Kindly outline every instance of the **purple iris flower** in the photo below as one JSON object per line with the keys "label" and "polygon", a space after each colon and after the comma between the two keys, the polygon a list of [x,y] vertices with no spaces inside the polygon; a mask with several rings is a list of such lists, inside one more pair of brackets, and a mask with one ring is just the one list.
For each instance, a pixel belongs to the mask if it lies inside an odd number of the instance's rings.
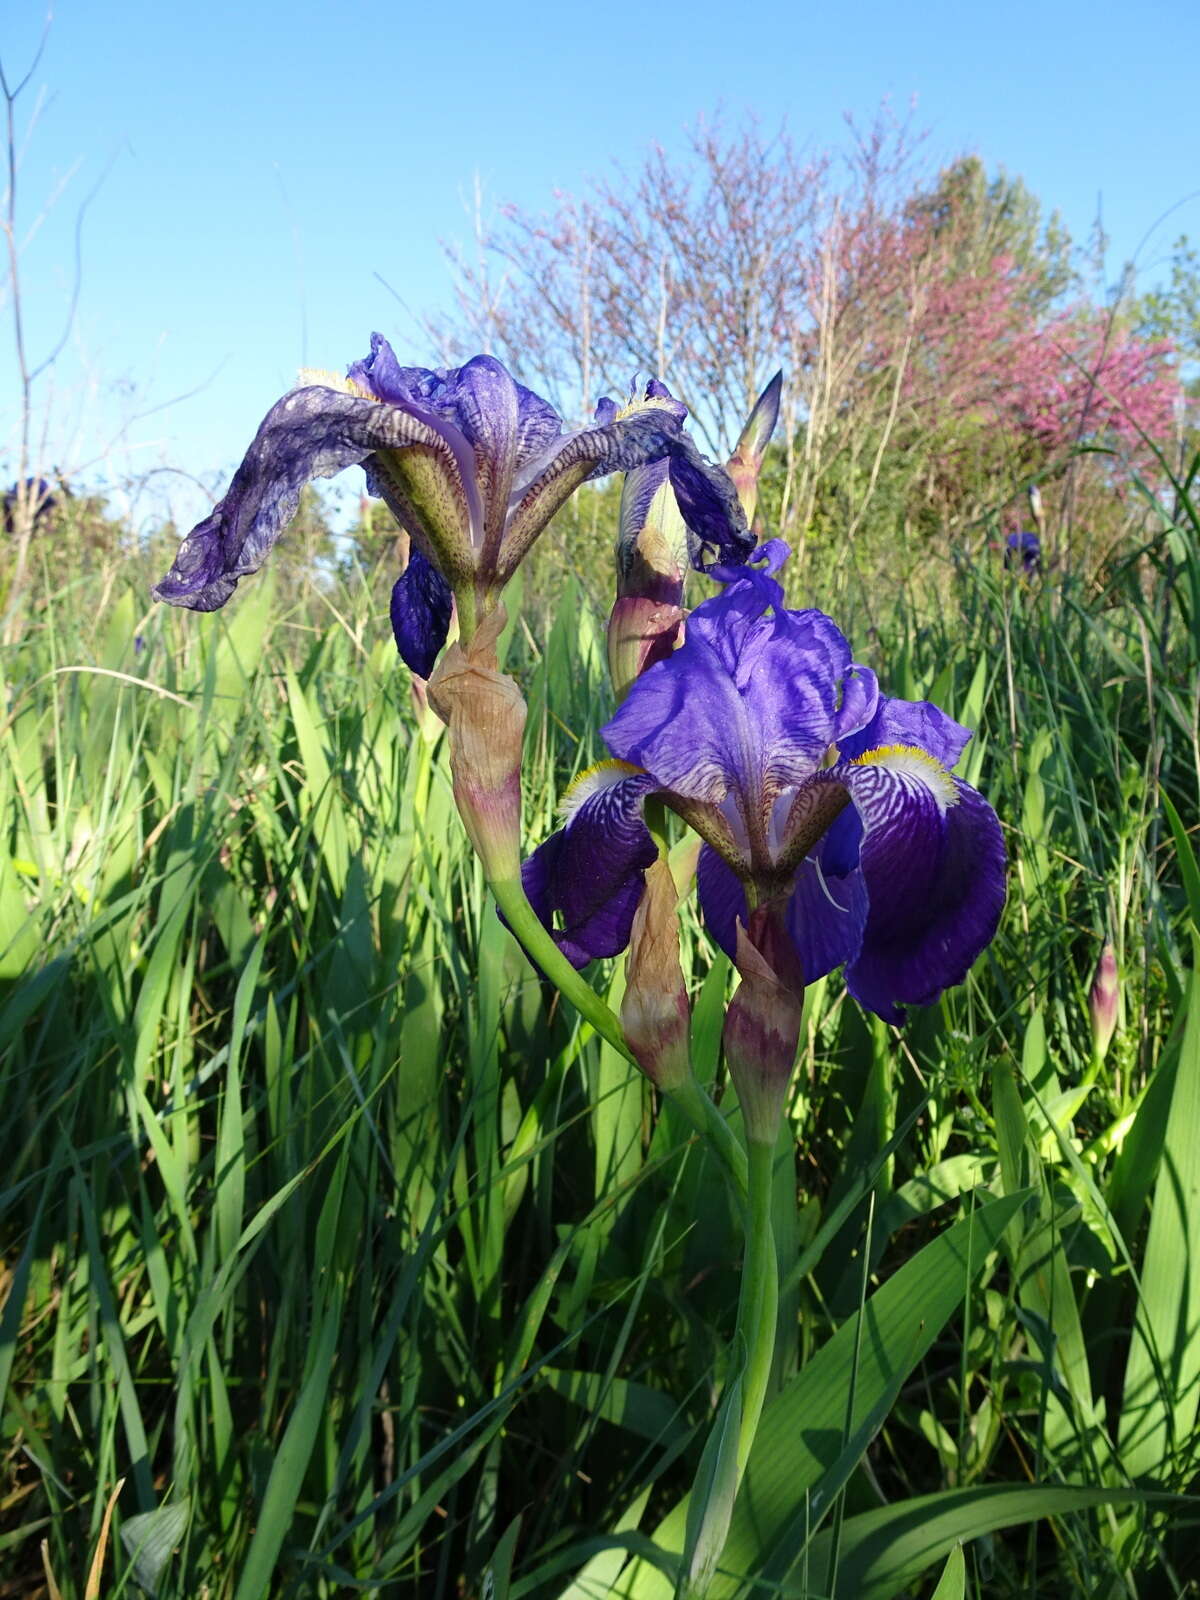
{"label": "purple iris flower", "polygon": [[[19,513],[23,505],[30,512],[33,526],[49,518],[58,505],[58,499],[51,484],[46,479],[30,477],[22,483],[15,483],[3,494],[3,527],[6,534],[15,532]],[[68,494],[64,484],[61,492]]]}
{"label": "purple iris flower", "polygon": [[772,540],[753,566],[715,571],[727,587],[689,614],[684,645],[639,677],[602,733],[616,760],[588,770],[567,794],[564,825],[525,862],[522,875],[529,899],[573,963],[618,953],[625,945],[655,847],[641,816],[646,796],[658,795],[703,837],[697,884],[705,922],[718,943],[733,957],[739,920],[748,925],[755,907],[776,906],[804,983],[844,965],[848,989],[865,1007],[891,1022],[902,1021],[901,1004],[928,1004],[959,981],[994,935],[1005,896],[1005,853],[998,820],[982,795],[950,772],[971,735],[931,703],[892,699],[880,694],[873,672],[857,664],[836,624],[818,610],[788,610],[774,574],[787,548]]}
{"label": "purple iris flower", "polygon": [[1006,541],[1004,559],[1005,568],[1010,569],[1019,565],[1022,572],[1027,576],[1034,576],[1041,571],[1041,541],[1035,533],[1028,531],[1019,531],[1008,534]]}
{"label": "purple iris flower", "polygon": [[411,561],[392,592],[391,616],[399,652],[413,671],[426,678],[447,636],[453,595],[479,615],[489,610],[540,532],[575,489],[587,479],[665,459],[699,560],[706,547],[724,561],[744,559],[753,545],[733,485],[724,472],[705,461],[683,429],[687,409],[654,381],[624,407],[602,400],[591,428],[568,433],[553,406],[515,381],[498,360],[481,354],[455,370],[401,367],[385,338],[373,333],[370,355],[350,367],[346,380],[326,374],[286,395],[269,411],[220,504],[182,543],[170,572],[154,591],[159,599],[205,612],[223,606],[240,578],[257,571],[296,510],[304,483],[361,463],[371,492],[380,496],[412,539]]}

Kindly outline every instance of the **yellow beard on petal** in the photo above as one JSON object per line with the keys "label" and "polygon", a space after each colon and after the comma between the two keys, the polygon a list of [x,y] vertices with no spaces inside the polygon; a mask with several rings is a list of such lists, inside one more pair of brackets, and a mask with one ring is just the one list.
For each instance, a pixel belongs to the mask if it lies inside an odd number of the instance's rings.
{"label": "yellow beard on petal", "polygon": [[329,388],[339,392],[381,403],[375,395],[354,380],[325,369],[301,368],[298,373],[298,387],[316,386]]}
{"label": "yellow beard on petal", "polygon": [[646,397],[636,394],[631,394],[623,406],[618,409],[614,420],[624,420],[648,410],[658,409],[670,411],[679,402],[667,397]]}
{"label": "yellow beard on petal", "polygon": [[612,786],[626,778],[641,773],[644,769],[620,760],[606,759],[593,764],[580,772],[571,783],[559,803],[559,812],[564,821],[569,821],[584,802],[598,792]]}
{"label": "yellow beard on petal", "polygon": [[911,745],[894,744],[878,747],[852,759],[851,765],[877,765],[912,776],[931,790],[942,809],[958,803],[960,798],[954,779],[939,761],[927,751]]}

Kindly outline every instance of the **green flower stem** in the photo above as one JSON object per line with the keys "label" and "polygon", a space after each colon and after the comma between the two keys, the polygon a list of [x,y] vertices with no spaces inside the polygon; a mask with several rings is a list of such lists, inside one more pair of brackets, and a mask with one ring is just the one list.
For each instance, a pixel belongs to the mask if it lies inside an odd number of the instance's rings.
{"label": "green flower stem", "polygon": [[748,1195],[748,1170],[746,1152],[717,1108],[695,1078],[691,1077],[683,1084],[668,1091],[673,1102],[693,1127],[709,1144],[725,1169],[739,1200],[744,1204]]}
{"label": "green flower stem", "polygon": [[476,593],[473,583],[464,583],[454,590],[454,596],[457,616],[459,641],[465,649],[469,647],[478,626]]}
{"label": "green flower stem", "polygon": [[744,1338],[747,1358],[743,1381],[742,1415],[738,1443],[738,1475],[740,1480],[754,1440],[767,1391],[774,1352],[778,1311],[779,1275],[770,1216],[774,1145],[752,1140],[749,1144],[749,1208],[736,1338]]}
{"label": "green flower stem", "polygon": [[581,976],[562,952],[529,903],[519,878],[492,881],[489,886],[512,931],[529,956],[541,969],[546,976],[594,1029],[627,1059],[637,1064],[627,1044],[618,1016]]}
{"label": "green flower stem", "polygon": [[[529,903],[519,878],[491,881],[490,888],[513,933],[533,961],[587,1022],[627,1060],[638,1065],[626,1041],[619,1017],[573,967],[547,931]],[[745,1154],[726,1122],[693,1077],[682,1086],[668,1091],[686,1119],[709,1144],[726,1171],[739,1199],[747,1195],[747,1168]]]}
{"label": "green flower stem", "polygon": [[661,857],[666,858],[669,853],[669,842],[666,807],[661,799],[654,795],[645,798],[643,806],[643,816],[647,829],[658,848]]}

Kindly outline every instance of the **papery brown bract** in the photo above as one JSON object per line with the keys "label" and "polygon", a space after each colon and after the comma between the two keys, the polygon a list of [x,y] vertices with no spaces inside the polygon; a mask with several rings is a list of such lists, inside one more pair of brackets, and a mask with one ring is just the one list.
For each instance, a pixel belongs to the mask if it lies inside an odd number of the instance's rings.
{"label": "papery brown bract", "polygon": [[512,880],[520,874],[521,764],[526,705],[514,679],[498,670],[496,644],[506,620],[502,605],[487,616],[468,647],[456,641],[444,653],[427,686],[430,704],[448,726],[454,799],[467,831],[490,880]]}
{"label": "papery brown bract", "polygon": [[628,1043],[644,1073],[661,1089],[671,1092],[691,1077],[689,1054],[690,1012],[686,986],[680,962],[676,888],[668,862],[661,857],[646,870],[646,888],[632,925],[626,985],[621,1007],[621,1020]]}

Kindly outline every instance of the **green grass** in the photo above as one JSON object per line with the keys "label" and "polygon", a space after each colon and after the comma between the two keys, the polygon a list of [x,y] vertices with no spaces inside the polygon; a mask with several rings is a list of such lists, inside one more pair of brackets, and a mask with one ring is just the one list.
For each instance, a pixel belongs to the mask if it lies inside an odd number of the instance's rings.
{"label": "green grass", "polygon": [[[148,577],[132,559],[122,571],[43,575],[5,672],[0,748],[0,1374],[0,1595],[155,1595],[163,1600],[330,1596],[670,1596],[693,1481],[730,1361],[742,1238],[717,1170],[621,1056],[542,990],[495,916],[453,810],[444,748],[394,658],[382,586],[247,583],[227,613],[203,617],[147,607]],[[1199,1440],[1200,1038],[1197,673],[1200,662],[1200,545],[1186,496],[1100,584],[1061,573],[1033,586],[971,565],[929,569],[892,588],[805,576],[805,603],[827,603],[891,693],[934,699],[978,731],[961,769],[996,805],[1011,849],[1010,899],[999,936],[965,984],[898,1034],[862,1015],[833,978],[810,989],[789,1136],[777,1153],[774,1223],[784,1286],[771,1391],[714,1595],[938,1596],[1179,1596],[1200,1594]],[[608,706],[595,569],[509,629],[509,659],[529,698],[525,823],[530,845],[547,836],[561,788],[591,758]],[[720,1084],[719,1035],[729,971],[689,912],[682,940],[694,974],[697,1072]],[[1122,1025],[1094,1078],[1086,994],[1104,937],[1115,940],[1122,977]]]}

